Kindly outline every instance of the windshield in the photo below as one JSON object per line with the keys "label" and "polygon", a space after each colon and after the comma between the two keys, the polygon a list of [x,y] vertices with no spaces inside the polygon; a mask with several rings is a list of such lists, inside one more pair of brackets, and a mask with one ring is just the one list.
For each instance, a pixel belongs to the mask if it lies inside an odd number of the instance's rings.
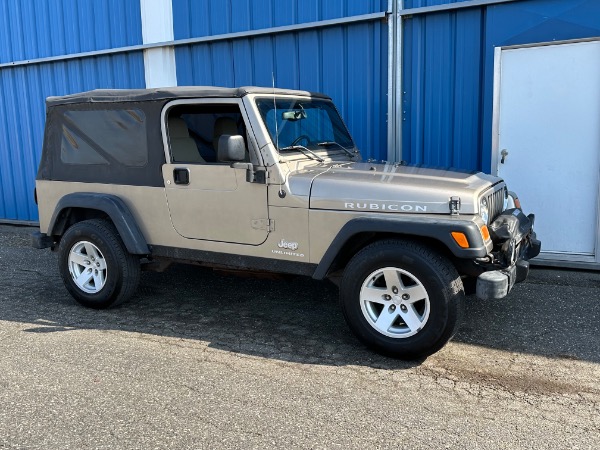
{"label": "windshield", "polygon": [[297,150],[293,147],[301,146],[311,150],[332,149],[330,150],[350,149],[354,148],[354,144],[340,116],[331,101],[316,99],[286,99],[260,98],[255,101],[259,111],[273,142],[277,146],[279,151]]}

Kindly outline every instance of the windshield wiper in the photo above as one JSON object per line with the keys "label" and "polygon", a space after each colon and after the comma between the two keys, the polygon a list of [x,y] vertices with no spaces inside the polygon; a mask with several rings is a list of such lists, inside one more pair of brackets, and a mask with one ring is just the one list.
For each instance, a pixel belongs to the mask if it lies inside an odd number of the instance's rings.
{"label": "windshield wiper", "polygon": [[297,150],[301,151],[304,155],[310,157],[308,158],[314,159],[320,162],[324,162],[324,159],[323,159],[309,149],[301,145],[291,145],[293,146],[284,147],[279,149],[280,153],[282,151],[292,151]]}
{"label": "windshield wiper", "polygon": [[345,152],[353,159],[356,155],[346,148],[340,144],[334,141],[327,141],[323,142],[317,143],[318,146],[328,147],[330,146],[334,146],[334,145],[340,148]]}

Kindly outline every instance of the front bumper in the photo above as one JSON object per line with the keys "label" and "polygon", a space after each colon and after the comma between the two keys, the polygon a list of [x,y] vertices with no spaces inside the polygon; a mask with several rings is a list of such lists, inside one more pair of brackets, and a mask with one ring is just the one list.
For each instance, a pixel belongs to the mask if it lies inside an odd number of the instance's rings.
{"label": "front bumper", "polygon": [[538,255],[541,249],[541,243],[537,238],[533,228],[535,217],[532,213],[528,217],[519,209],[515,208],[504,212],[489,226],[490,234],[494,244],[494,249],[492,253],[492,260],[487,270],[478,276],[476,286],[476,296],[484,300],[500,299],[508,295],[514,284],[526,280],[529,270],[529,264],[528,260]]}

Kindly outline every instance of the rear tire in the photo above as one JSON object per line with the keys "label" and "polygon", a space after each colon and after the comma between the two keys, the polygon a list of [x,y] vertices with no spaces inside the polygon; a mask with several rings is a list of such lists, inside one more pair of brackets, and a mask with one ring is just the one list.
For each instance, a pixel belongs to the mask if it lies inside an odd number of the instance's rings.
{"label": "rear tire", "polygon": [[135,292],[139,283],[140,275],[140,265],[139,258],[128,253],[123,242],[113,224],[107,220],[93,219],[77,223],[69,228],[63,236],[59,245],[59,270],[65,286],[74,299],[83,306],[98,309],[107,308],[123,302],[132,296]]}
{"label": "rear tire", "polygon": [[403,359],[415,359],[425,357],[439,350],[453,337],[461,322],[465,298],[462,282],[455,268],[449,260],[425,245],[403,240],[380,240],[364,248],[351,259],[344,271],[340,289],[340,300],[345,319],[355,335],[369,347],[382,354]]}

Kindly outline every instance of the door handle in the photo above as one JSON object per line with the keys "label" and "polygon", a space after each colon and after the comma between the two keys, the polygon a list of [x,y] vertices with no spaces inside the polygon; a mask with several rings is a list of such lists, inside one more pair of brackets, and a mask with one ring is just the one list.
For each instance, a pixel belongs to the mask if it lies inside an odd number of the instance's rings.
{"label": "door handle", "polygon": [[174,183],[180,185],[189,185],[190,179],[189,169],[187,168],[174,168],[173,173]]}
{"label": "door handle", "polygon": [[505,162],[505,160],[508,155],[508,151],[505,149],[504,148],[501,152],[501,164],[504,164]]}

